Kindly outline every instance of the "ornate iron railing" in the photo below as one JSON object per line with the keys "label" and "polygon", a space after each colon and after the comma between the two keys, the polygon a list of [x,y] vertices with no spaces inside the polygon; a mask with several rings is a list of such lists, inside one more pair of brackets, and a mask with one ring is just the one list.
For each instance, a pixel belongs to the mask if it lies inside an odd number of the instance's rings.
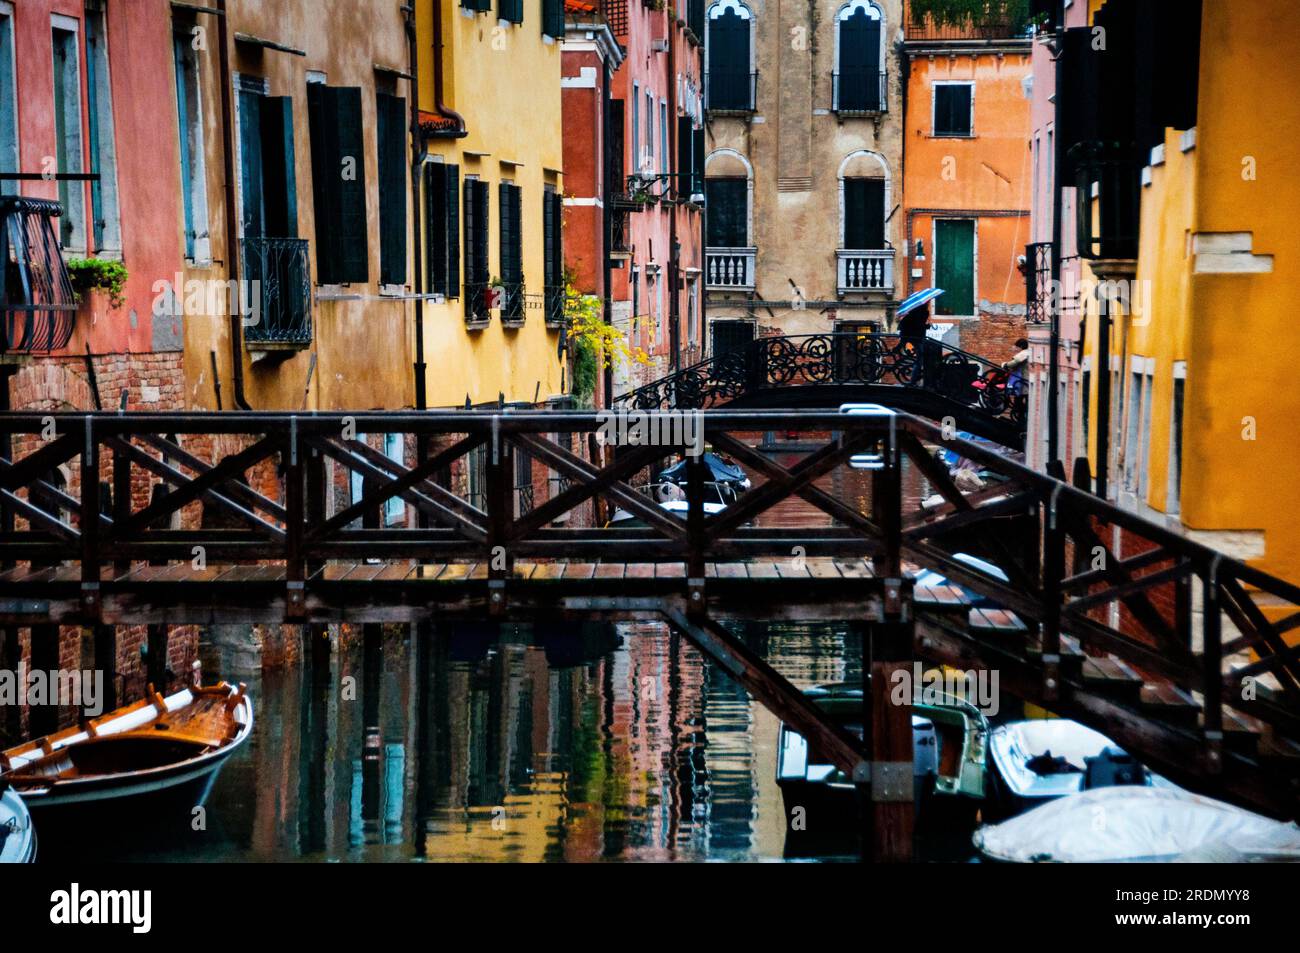
{"label": "ornate iron railing", "polygon": [[245,317],[244,338],[250,344],[308,345],[312,339],[310,273],[308,263],[308,241],[304,239],[249,237],[242,240],[244,276],[248,293],[258,311]]}
{"label": "ornate iron railing", "polygon": [[1032,324],[1043,324],[1050,320],[1052,313],[1054,290],[1051,283],[1052,242],[1038,242],[1026,245],[1024,272],[1026,283],[1026,305],[1027,321]]}
{"label": "ornate iron railing", "polygon": [[470,324],[480,324],[490,321],[491,314],[487,298],[488,292],[492,285],[487,282],[465,282],[464,287],[464,317],[466,322]]}
{"label": "ornate iron railing", "polygon": [[3,314],[3,324],[0,328],[0,353],[51,351],[65,347],[73,332],[77,304],[52,221],[62,212],[59,202],[11,196],[0,197],[0,310]]}
{"label": "ornate iron railing", "polygon": [[502,283],[503,297],[501,305],[501,319],[503,323],[512,326],[521,326],[525,320],[526,291],[523,283]]}
{"label": "ornate iron railing", "polygon": [[548,328],[558,329],[565,327],[565,316],[566,288],[562,285],[551,285],[544,288],[544,309],[545,323]]}
{"label": "ornate iron railing", "polygon": [[1011,380],[999,364],[930,339],[918,340],[894,334],[829,333],[820,335],[763,337],[746,346],[696,364],[616,398],[615,402],[639,409],[691,409],[715,407],[761,390],[795,386],[881,385],[923,389],[994,418],[1004,419],[1023,431],[1026,406],[1022,383]]}

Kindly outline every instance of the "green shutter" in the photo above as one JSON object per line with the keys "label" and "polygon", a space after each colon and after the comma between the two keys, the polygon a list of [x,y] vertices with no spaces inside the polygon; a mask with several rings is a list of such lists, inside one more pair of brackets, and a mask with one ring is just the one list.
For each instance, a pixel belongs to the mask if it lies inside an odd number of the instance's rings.
{"label": "green shutter", "polygon": [[499,0],[498,6],[499,18],[518,24],[523,22],[523,0]]}
{"label": "green shutter", "polygon": [[544,259],[544,288],[548,289],[556,284],[556,276],[554,256],[555,231],[554,226],[554,221],[556,210],[552,201],[554,193],[546,190],[543,197],[544,201],[543,215]]}
{"label": "green shutter", "polygon": [[467,299],[472,300],[473,291],[467,287],[478,280],[478,265],[476,259],[478,247],[477,232],[475,225],[475,214],[477,206],[475,199],[475,180],[467,179],[464,184],[464,199],[463,203],[465,272],[464,277]]}
{"label": "green shutter", "polygon": [[478,224],[475,243],[476,271],[476,280],[481,283],[486,283],[490,278],[489,270],[490,202],[488,184],[480,180],[475,182],[475,191],[476,209],[475,218]]}
{"label": "green shutter", "polygon": [[267,237],[298,238],[297,195],[292,97],[263,97],[260,103],[263,159],[263,205],[265,214],[264,233]]}
{"label": "green shutter", "polygon": [[241,178],[241,228],[243,236],[251,238],[264,236],[262,157],[262,132],[261,95],[248,90],[240,90],[238,95]]}
{"label": "green shutter", "polygon": [[563,0],[542,0],[542,33],[555,39],[561,39],[564,35],[564,5]]}
{"label": "green shutter", "polygon": [[330,171],[333,165],[332,137],[329,133],[331,111],[327,86],[313,83],[307,86],[312,177],[313,202],[315,225],[317,273],[316,280],[318,284],[337,283],[340,270],[339,235],[336,229],[338,190],[329,187]]}
{"label": "green shutter", "polygon": [[446,295],[446,256],[445,237],[446,192],[444,182],[445,168],[442,163],[427,163],[424,169],[425,244],[426,266],[425,271],[427,292]]}
{"label": "green shutter", "polygon": [[407,118],[405,98],[378,92],[376,100],[378,121],[377,131],[380,214],[380,280],[382,284],[405,285],[407,275],[406,248],[406,138]]}
{"label": "green shutter", "polygon": [[975,314],[974,289],[974,220],[940,220],[935,223],[935,286],[944,289],[945,293],[936,300],[935,314],[966,316]]}

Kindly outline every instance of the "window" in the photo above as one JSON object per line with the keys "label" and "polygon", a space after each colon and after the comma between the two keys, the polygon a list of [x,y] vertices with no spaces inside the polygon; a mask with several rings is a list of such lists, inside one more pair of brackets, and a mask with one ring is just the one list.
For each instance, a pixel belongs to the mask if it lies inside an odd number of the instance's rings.
{"label": "window", "polygon": [[716,359],[732,352],[742,352],[748,349],[754,339],[754,325],[748,321],[716,320],[711,323],[712,345],[712,356]]}
{"label": "window", "polygon": [[705,180],[706,200],[705,233],[707,247],[730,248],[748,247],[748,179],[738,177],[714,177]]}
{"label": "window", "polygon": [[500,19],[508,21],[515,24],[519,24],[523,22],[523,0],[499,0],[498,5],[498,12]]}
{"label": "window", "polygon": [[694,161],[694,133],[691,120],[688,116],[677,117],[677,178],[671,180],[673,190],[679,198],[686,200],[694,193],[698,191]]}
{"label": "window", "polygon": [[196,46],[200,35],[194,32],[198,28],[192,23],[179,21],[174,25],[173,45],[184,218],[184,242],[186,259],[197,262],[208,262],[211,256],[208,217],[202,107]]}
{"label": "window", "polygon": [[407,221],[406,152],[408,119],[406,98],[379,92],[376,97],[377,113],[378,184],[380,228],[380,285],[405,285],[407,278],[407,254],[406,241]]}
{"label": "window", "polygon": [[661,100],[659,108],[660,122],[660,173],[666,175],[671,171],[669,155],[668,108],[666,101]]}
{"label": "window", "polygon": [[843,248],[858,250],[883,249],[885,245],[884,237],[885,199],[885,180],[881,178],[859,177],[848,177],[843,180],[844,226]]}
{"label": "window", "polygon": [[1090,420],[1091,381],[1091,371],[1085,367],[1081,374],[1081,388],[1082,392],[1081,405],[1081,452],[1086,455],[1088,453]]}
{"label": "window", "polygon": [[364,148],[361,91],[360,87],[334,87],[319,83],[307,83],[317,255],[317,284],[367,283],[369,279]]}
{"label": "window", "polygon": [[460,297],[460,217],[459,204],[460,192],[459,165],[435,162],[427,164],[425,177],[427,280],[428,290],[452,299]]}
{"label": "window", "polygon": [[292,101],[290,97],[272,97],[265,95],[265,81],[242,79],[238,98],[241,169],[241,231],[245,238],[275,237],[293,238],[298,236],[295,178]]}
{"label": "window", "polygon": [[[83,172],[83,155],[80,62],[75,20],[55,15],[52,30],[55,140],[57,172],[75,174]],[[87,247],[84,182],[65,180],[58,181],[59,200],[65,212],[59,219],[60,242],[64,248],[85,251]]]}
{"label": "window", "polygon": [[466,9],[478,12],[489,12],[491,9],[491,0],[461,0],[461,6]]}
{"label": "window", "polygon": [[837,18],[837,70],[833,78],[834,108],[840,112],[873,112],[883,110],[885,105],[885,88],[882,52],[884,18],[880,8],[866,0],[853,0],[839,10]]}
{"label": "window", "polygon": [[646,155],[641,166],[648,171],[653,168],[653,163],[655,155],[655,104],[654,95],[650,90],[646,90],[645,96],[646,100],[645,107],[645,133]]}
{"label": "window", "polygon": [[[633,171],[640,171],[642,160],[640,148],[640,133],[641,97],[639,83],[633,82],[631,131],[632,135],[632,161]],[[620,183],[619,192],[622,188]]]}
{"label": "window", "polygon": [[664,345],[667,326],[664,308],[664,287],[665,283],[664,276],[656,271],[652,277],[655,288],[655,342],[660,348]]}
{"label": "window", "polygon": [[544,204],[543,215],[545,320],[552,324],[562,324],[564,316],[565,292],[562,237],[563,205],[562,195],[555,189],[548,186],[544,191],[543,200]]}
{"label": "window", "polygon": [[1128,417],[1126,423],[1125,464],[1125,486],[1141,499],[1145,498],[1148,482],[1148,472],[1147,449],[1149,444],[1152,384],[1151,362],[1135,355],[1132,359],[1131,390],[1128,402]]}
{"label": "window", "polygon": [[542,33],[546,36],[556,39],[562,39],[565,31],[564,18],[564,0],[542,0]]}
{"label": "window", "polygon": [[476,178],[467,178],[464,183],[462,199],[464,226],[465,287],[465,317],[467,321],[478,322],[487,321],[490,317],[485,296],[489,279],[488,250],[489,228],[489,203],[488,184]]}
{"label": "window", "polygon": [[1168,478],[1166,512],[1171,515],[1180,513],[1181,497],[1181,478],[1183,459],[1183,432],[1184,394],[1186,363],[1181,361],[1174,364],[1173,395],[1171,415]]}
{"label": "window", "polygon": [[[405,502],[399,495],[387,499],[383,505],[383,525],[392,525],[400,523],[405,516]],[[383,452],[388,459],[398,464],[403,464],[403,433],[388,433],[383,435]],[[366,491],[372,488],[359,471],[352,471],[350,478],[350,503],[355,504],[363,498]]]}
{"label": "window", "polygon": [[736,0],[721,0],[709,8],[706,45],[706,89],[709,109],[716,110],[748,111],[754,108],[751,78],[752,18],[749,9]]}
{"label": "window", "polygon": [[975,316],[975,220],[943,220],[935,221],[934,261],[935,286],[945,289],[945,293],[935,301],[935,313],[939,315]]}
{"label": "window", "polygon": [[687,279],[688,293],[688,320],[687,324],[688,346],[695,346],[699,339],[699,283],[697,278],[693,276]]}
{"label": "window", "polygon": [[92,9],[88,3],[85,18],[90,161],[92,173],[98,173],[99,179],[91,181],[91,197],[94,246],[96,250],[120,253],[122,246],[117,188],[115,139],[104,10],[102,6]]}
{"label": "window", "polygon": [[[19,146],[18,142],[16,78],[14,54],[13,12],[11,3],[0,2],[0,172],[17,173],[20,169]],[[18,182],[12,180],[0,180],[0,194],[19,194]]]}
{"label": "window", "polygon": [[973,135],[972,119],[973,109],[973,83],[965,82],[936,82],[933,87],[933,136],[968,137]]}
{"label": "window", "polygon": [[503,182],[499,184],[499,249],[501,276],[505,297],[502,308],[502,320],[519,322],[524,320],[524,281],[522,260],[521,207],[521,188],[511,183]]}

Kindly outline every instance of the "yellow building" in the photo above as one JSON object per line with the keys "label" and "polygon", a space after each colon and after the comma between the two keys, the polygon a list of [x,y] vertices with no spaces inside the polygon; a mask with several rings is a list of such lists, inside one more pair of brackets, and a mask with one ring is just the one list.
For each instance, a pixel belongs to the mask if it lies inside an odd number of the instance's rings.
{"label": "yellow building", "polygon": [[559,335],[563,309],[561,83],[562,0],[443,0],[417,4],[418,85],[423,152],[420,245],[424,268],[420,276],[424,301],[421,325],[429,407],[495,402],[501,394],[509,402],[544,402],[564,391]]}
{"label": "yellow building", "polygon": [[[1097,301],[1088,302],[1083,368],[1086,439],[1093,472],[1097,473],[1103,421],[1099,406],[1103,364],[1108,366],[1110,389],[1108,487],[1111,495],[1125,505],[1164,518],[1187,534],[1290,581],[1300,580],[1300,483],[1293,479],[1300,394],[1293,385],[1294,310],[1290,294],[1300,277],[1300,240],[1293,211],[1300,206],[1300,184],[1292,170],[1300,122],[1300,101],[1284,92],[1300,85],[1294,38],[1300,34],[1300,8],[1289,0],[1205,0],[1186,9],[1202,8],[1200,24],[1182,24],[1160,44],[1132,43],[1138,57],[1158,57],[1145,65],[1158,93],[1164,69],[1195,71],[1190,120],[1156,130],[1136,169],[1140,222],[1135,248],[1127,255],[1110,254],[1102,241],[1091,249],[1101,259],[1086,263],[1085,276],[1117,282],[1108,361],[1102,358]],[[1091,18],[1113,38],[1124,22],[1125,2],[1093,0]],[[1103,175],[1091,194],[1094,215],[1116,194]]]}

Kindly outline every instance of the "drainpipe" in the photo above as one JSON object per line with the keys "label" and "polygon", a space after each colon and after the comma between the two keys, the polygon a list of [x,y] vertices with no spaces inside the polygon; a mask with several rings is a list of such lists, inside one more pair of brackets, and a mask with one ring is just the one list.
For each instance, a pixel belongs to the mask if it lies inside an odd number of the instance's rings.
{"label": "drainpipe", "polygon": [[[423,314],[422,222],[420,192],[421,171],[427,151],[420,133],[419,114],[419,81],[417,35],[414,9],[409,3],[401,7],[408,46],[408,65],[410,96],[412,234],[413,264],[412,288],[415,296],[414,310],[415,358],[413,367],[414,375],[414,403],[417,410],[427,410],[427,392],[426,365],[424,357]],[[428,447],[422,438],[417,441],[419,448],[418,457],[422,463]]]}
{"label": "drainpipe", "polygon": [[434,108],[439,115],[454,120],[457,128],[446,132],[436,132],[432,135],[438,138],[463,138],[468,134],[464,118],[457,112],[448,107],[443,99],[443,47],[442,0],[433,0],[433,54]]}
{"label": "drainpipe", "polygon": [[[217,0],[218,18],[219,74],[221,89],[221,102],[223,129],[222,143],[223,151],[227,272],[235,287],[240,287],[240,258],[235,205],[235,164],[233,150],[233,112],[231,98],[231,78],[227,16],[227,0]],[[233,401],[235,408],[246,411],[252,409],[245,396],[244,384],[242,324],[242,308],[232,309],[229,319],[229,329],[232,363]]]}

